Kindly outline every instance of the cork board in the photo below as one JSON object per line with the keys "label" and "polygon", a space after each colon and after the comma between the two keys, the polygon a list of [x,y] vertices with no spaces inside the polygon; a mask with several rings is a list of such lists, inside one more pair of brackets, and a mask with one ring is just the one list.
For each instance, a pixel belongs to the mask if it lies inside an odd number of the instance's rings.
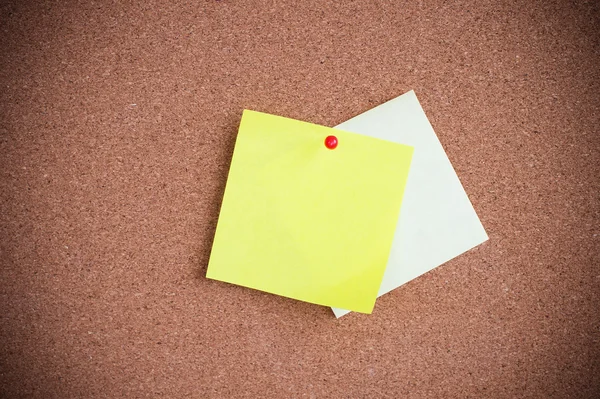
{"label": "cork board", "polygon": [[[393,1],[209,1],[191,2],[158,0],[131,4],[123,2],[4,2],[0,7],[0,155],[0,305],[0,396],[10,398],[191,397],[214,398],[461,398],[470,397],[587,398],[600,396],[600,214],[600,69],[600,12],[596,2],[536,1],[397,2]],[[491,239],[481,246],[379,299],[372,315],[351,314],[338,320],[325,308],[205,279],[205,272],[239,119],[244,107],[332,126],[414,88]]]}

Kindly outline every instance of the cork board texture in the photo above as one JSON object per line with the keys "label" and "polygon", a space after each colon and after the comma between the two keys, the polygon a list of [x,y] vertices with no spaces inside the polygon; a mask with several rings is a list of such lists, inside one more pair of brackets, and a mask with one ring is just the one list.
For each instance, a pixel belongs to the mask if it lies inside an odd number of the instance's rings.
{"label": "cork board texture", "polygon": [[[600,68],[600,12],[597,1],[540,1],[200,1],[137,1],[3,2],[0,6],[0,306],[0,396],[8,398],[441,398],[591,398],[600,396]],[[205,274],[239,120],[244,107],[331,127],[414,88],[491,240],[379,299],[372,315],[350,314],[336,321],[330,309],[206,279]]]}

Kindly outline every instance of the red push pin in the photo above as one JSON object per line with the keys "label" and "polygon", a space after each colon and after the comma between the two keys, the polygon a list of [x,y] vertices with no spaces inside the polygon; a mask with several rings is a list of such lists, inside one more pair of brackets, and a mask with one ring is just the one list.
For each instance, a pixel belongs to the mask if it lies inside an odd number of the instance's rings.
{"label": "red push pin", "polygon": [[338,144],[338,140],[336,136],[327,136],[325,140],[325,145],[328,149],[332,150],[336,148]]}

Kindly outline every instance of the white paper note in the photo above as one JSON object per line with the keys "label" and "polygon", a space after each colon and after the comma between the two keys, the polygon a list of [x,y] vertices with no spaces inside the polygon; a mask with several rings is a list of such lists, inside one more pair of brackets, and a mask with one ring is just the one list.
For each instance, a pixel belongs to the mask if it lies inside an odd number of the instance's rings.
{"label": "white paper note", "polygon": [[[486,241],[488,237],[445,152],[425,114],[414,92],[411,91],[336,126],[340,129],[413,146],[414,153],[402,204],[401,212],[387,266],[379,292],[380,296],[439,266],[453,258]],[[332,308],[337,318],[350,312],[344,309]]]}

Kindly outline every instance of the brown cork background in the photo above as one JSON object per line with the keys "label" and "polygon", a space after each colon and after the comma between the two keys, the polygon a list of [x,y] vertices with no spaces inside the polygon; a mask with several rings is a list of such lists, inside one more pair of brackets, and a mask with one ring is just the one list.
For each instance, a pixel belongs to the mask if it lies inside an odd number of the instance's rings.
{"label": "brown cork background", "polygon": [[[597,1],[290,1],[152,1],[4,1],[0,7],[0,209],[0,397],[13,398],[589,398],[600,396],[600,7]],[[205,273],[239,119],[244,107],[332,126],[414,88],[491,239],[485,244],[379,299],[372,315],[351,314],[336,321],[330,309],[205,279]]]}

